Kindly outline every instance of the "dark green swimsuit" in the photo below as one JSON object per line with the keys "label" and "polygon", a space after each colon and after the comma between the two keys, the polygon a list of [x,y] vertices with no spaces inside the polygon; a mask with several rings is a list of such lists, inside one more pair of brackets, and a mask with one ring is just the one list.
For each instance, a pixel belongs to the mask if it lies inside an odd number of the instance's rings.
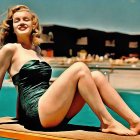
{"label": "dark green swimsuit", "polygon": [[39,127],[41,127],[39,119],[38,110],[38,102],[39,98],[43,95],[48,88],[49,86],[49,81],[51,77],[51,74],[52,70],[50,66],[50,65],[45,62],[41,62],[38,60],[31,60],[27,62],[27,63],[23,65],[18,74],[14,75],[12,78],[14,84],[18,86],[19,100],[19,120],[24,126],[29,128],[31,127],[35,129]]}

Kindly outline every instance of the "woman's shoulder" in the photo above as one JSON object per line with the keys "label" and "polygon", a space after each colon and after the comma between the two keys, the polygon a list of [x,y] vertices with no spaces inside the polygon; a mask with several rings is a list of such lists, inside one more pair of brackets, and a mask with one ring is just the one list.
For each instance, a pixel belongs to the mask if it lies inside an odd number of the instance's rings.
{"label": "woman's shoulder", "polygon": [[15,51],[17,48],[17,46],[21,45],[17,43],[8,43],[6,44],[3,46],[2,46],[1,50],[8,53],[9,51],[10,53]]}
{"label": "woman's shoulder", "polygon": [[17,43],[9,43],[5,44],[2,48],[13,49],[11,48],[15,49],[17,46],[21,46],[21,44]]}

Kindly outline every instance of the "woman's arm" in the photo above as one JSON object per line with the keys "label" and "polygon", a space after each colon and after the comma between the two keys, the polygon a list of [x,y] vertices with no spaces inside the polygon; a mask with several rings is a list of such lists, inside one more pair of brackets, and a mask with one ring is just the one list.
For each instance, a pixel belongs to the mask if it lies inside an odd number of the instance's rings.
{"label": "woman's arm", "polygon": [[[9,68],[11,64],[12,66],[12,61],[14,54],[16,50],[16,44],[9,44],[11,43],[8,44],[4,46],[0,49],[0,89],[2,86],[3,80],[6,72]],[[17,109],[16,118],[20,117],[19,116],[19,112],[18,114],[19,110],[19,99],[17,99]]]}
{"label": "woman's arm", "polygon": [[1,89],[2,85],[5,74],[9,67],[11,63],[12,58],[14,53],[15,48],[14,45],[10,44],[6,44],[8,45],[4,45],[0,50],[0,87]]}

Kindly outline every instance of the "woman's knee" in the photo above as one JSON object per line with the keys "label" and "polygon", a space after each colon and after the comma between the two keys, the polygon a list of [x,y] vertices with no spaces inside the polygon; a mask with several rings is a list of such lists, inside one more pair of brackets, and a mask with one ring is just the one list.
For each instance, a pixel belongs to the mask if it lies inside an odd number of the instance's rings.
{"label": "woman's knee", "polygon": [[75,74],[81,77],[82,76],[86,76],[84,75],[90,74],[90,71],[86,64],[82,62],[77,62],[73,64],[73,66],[75,69]]}
{"label": "woman's knee", "polygon": [[92,71],[91,73],[94,80],[96,84],[103,84],[104,82],[108,82],[107,81],[103,73],[99,71]]}

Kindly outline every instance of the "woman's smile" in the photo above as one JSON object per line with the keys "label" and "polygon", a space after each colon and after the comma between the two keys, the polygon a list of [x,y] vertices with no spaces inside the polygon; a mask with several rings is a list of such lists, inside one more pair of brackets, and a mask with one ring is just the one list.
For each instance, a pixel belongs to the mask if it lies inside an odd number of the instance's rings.
{"label": "woman's smile", "polygon": [[23,31],[27,29],[29,27],[27,25],[23,25],[21,26],[22,25],[18,26],[18,30]]}

